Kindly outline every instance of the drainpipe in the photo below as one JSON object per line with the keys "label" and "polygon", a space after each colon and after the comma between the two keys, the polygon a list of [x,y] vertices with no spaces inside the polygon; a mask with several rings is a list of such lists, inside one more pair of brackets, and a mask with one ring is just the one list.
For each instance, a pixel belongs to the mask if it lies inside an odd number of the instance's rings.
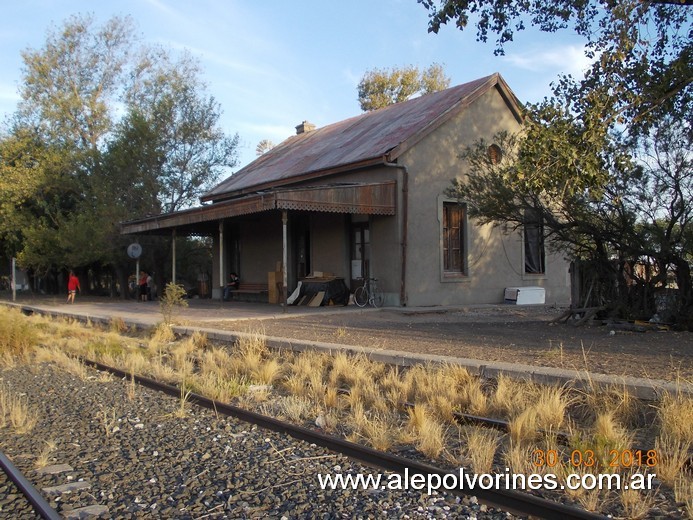
{"label": "drainpipe", "polygon": [[401,259],[401,269],[400,292],[400,303],[403,307],[407,305],[406,280],[408,223],[408,179],[409,173],[406,165],[401,165],[395,162],[388,161],[386,155],[383,162],[384,166],[389,167],[397,168],[402,170],[402,207],[401,214],[402,222]]}
{"label": "drainpipe", "polygon": [[219,238],[218,237],[219,243],[219,273],[220,295],[220,299],[223,303],[224,299],[224,288],[226,284],[225,268],[224,247],[225,236],[224,235],[224,220],[220,220],[218,232]]}

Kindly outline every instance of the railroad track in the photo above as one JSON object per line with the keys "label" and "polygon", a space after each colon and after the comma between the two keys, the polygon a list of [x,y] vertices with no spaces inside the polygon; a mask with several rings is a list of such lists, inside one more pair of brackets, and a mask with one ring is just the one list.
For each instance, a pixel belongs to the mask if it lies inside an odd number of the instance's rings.
{"label": "railroad track", "polygon": [[46,520],[60,520],[61,516],[50,506],[43,496],[16,467],[4,453],[0,452],[0,466],[10,481],[12,481],[17,488],[30,504],[37,515]]}
{"label": "railroad track", "polygon": [[[188,397],[189,402],[230,417],[325,448],[377,469],[405,474],[437,475],[443,482],[446,475],[458,475],[441,468],[377,450],[257,413],[191,393]],[[515,514],[531,516],[544,519],[568,520],[573,519],[602,519],[606,517],[577,508],[518,491],[498,489],[462,489],[445,489],[454,494],[465,496],[474,496],[481,502],[493,507]],[[175,398],[180,398],[181,392],[180,388],[145,377],[134,375],[119,369],[90,360],[82,358],[82,362],[87,366],[109,373],[117,377],[131,379],[143,386],[163,393]]]}

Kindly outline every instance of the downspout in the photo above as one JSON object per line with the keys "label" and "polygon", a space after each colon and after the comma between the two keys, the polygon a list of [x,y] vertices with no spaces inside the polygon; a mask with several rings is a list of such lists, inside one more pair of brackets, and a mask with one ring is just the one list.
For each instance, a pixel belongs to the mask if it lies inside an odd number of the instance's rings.
{"label": "downspout", "polygon": [[401,211],[402,225],[401,234],[402,232],[401,249],[401,269],[400,292],[400,305],[407,306],[406,278],[408,229],[408,179],[409,173],[406,165],[401,165],[394,162],[388,161],[387,156],[384,156],[383,161],[384,166],[389,167],[397,168],[402,170],[402,207]]}

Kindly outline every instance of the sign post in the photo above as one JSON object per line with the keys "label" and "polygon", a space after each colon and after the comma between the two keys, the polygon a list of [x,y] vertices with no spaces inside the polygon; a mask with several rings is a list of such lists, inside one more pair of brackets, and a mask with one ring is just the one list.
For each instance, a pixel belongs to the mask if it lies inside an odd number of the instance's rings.
{"label": "sign post", "polygon": [[140,270],[139,265],[139,259],[142,252],[142,248],[140,244],[135,242],[130,244],[127,249],[127,253],[129,257],[136,260],[135,284],[136,288],[139,287],[138,281],[139,279],[139,274]]}
{"label": "sign post", "polygon": [[15,302],[16,300],[16,261],[15,257],[11,257],[11,281],[12,297],[12,301]]}

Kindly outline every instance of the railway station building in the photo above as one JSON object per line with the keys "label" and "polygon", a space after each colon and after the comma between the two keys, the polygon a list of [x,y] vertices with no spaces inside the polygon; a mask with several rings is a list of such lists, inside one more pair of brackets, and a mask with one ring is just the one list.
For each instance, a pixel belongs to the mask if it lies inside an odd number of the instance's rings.
{"label": "railway station building", "polygon": [[[376,277],[387,306],[428,306],[502,303],[508,296],[508,288],[539,288],[546,303],[570,302],[570,261],[546,247],[540,222],[515,231],[502,226],[480,225],[468,216],[467,205],[445,195],[453,178],[464,179],[467,166],[461,152],[481,138],[490,143],[499,131],[517,132],[522,126],[520,103],[499,73],[419,97],[319,128],[305,121],[296,127],[296,133],[217,185],[201,198],[202,206],[186,210],[122,223],[123,234],[205,235],[213,238],[212,298],[220,298],[229,273],[238,273],[242,286],[262,293],[268,289],[278,268],[285,266],[285,293],[290,294],[300,281],[315,274],[342,278],[352,292],[366,277]],[[504,152],[492,144],[488,153]]]}

